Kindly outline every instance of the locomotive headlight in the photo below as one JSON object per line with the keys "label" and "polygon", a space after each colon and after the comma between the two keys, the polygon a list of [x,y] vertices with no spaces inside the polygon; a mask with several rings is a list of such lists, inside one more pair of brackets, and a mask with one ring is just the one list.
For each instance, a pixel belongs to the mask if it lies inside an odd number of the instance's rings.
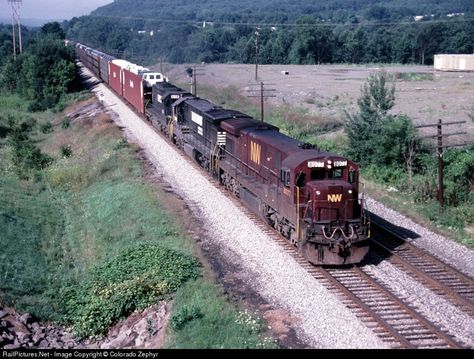
{"label": "locomotive headlight", "polygon": [[318,196],[322,193],[318,190],[316,192],[317,197]]}
{"label": "locomotive headlight", "polygon": [[349,189],[348,192],[350,194],[352,194],[353,193],[352,189]]}

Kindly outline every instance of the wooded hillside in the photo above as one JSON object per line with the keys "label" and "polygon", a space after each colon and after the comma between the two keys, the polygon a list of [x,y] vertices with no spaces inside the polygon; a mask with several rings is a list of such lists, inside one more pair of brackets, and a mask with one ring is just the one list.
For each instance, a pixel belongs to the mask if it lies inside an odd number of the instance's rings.
{"label": "wooded hillside", "polygon": [[159,0],[117,0],[111,4],[100,8],[87,17],[75,18],[66,24],[68,37],[101,49],[115,56],[137,62],[156,63],[159,58],[171,62],[228,62],[251,63],[255,61],[255,44],[258,31],[259,43],[259,62],[265,64],[285,63],[304,64],[337,63],[366,63],[371,62],[432,64],[434,53],[474,53],[474,3],[470,0],[444,1],[425,0],[417,1],[400,0],[382,1],[357,0],[353,1],[310,1],[268,0],[256,1],[244,0],[236,2],[211,0],[193,1],[186,0],[178,3],[171,3]]}

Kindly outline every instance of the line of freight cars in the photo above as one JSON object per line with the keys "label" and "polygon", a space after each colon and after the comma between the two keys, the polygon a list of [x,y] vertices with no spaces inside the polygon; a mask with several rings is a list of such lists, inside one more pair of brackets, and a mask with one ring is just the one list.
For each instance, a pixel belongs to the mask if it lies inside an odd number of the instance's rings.
{"label": "line of freight cars", "polygon": [[235,194],[248,207],[291,242],[306,259],[316,265],[342,265],[362,262],[369,249],[370,225],[364,206],[364,200],[359,194],[359,170],[355,163],[334,153],[323,152],[310,145],[302,143],[281,133],[277,127],[256,120],[241,112],[216,106],[207,100],[196,97],[170,83],[160,74],[161,80],[152,85],[144,79],[146,71],[132,71],[128,68],[119,66],[122,61],[80,44],[76,44],[77,56],[82,63],[126,101],[140,114],[221,183],[227,189]]}
{"label": "line of freight cars", "polygon": [[166,82],[168,79],[159,72],[153,72],[146,68],[112,56],[86,46],[76,43],[76,53],[79,60],[97,76],[112,88],[117,94],[126,99],[141,115],[145,114],[146,101],[151,101],[151,89],[154,84],[161,82]]}

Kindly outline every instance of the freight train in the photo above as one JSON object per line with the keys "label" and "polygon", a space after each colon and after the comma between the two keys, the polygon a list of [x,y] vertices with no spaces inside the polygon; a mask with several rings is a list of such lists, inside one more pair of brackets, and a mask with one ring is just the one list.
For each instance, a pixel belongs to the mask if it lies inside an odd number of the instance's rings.
{"label": "freight train", "polygon": [[316,265],[343,265],[361,262],[369,250],[370,238],[370,222],[364,206],[363,194],[359,193],[359,170],[357,164],[337,154],[321,151],[314,146],[289,137],[281,133],[277,127],[257,120],[242,112],[220,107],[205,99],[200,98],[172,84],[163,76],[150,87],[145,78],[146,71],[133,71],[111,56],[80,44],[75,44],[78,59],[117,94],[125,99],[133,109],[160,131],[173,143],[236,196],[250,209],[292,243],[307,260]]}

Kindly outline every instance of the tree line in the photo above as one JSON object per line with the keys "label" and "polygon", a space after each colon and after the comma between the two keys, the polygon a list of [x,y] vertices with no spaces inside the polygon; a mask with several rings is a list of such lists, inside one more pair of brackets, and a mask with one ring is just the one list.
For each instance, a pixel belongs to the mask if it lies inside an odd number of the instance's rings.
{"label": "tree line", "polygon": [[310,16],[299,17],[294,26],[266,26],[259,28],[243,24],[235,25],[231,24],[161,23],[157,20],[131,20],[109,17],[89,17],[74,18],[64,25],[69,38],[100,49],[114,56],[145,64],[156,63],[158,58],[174,63],[201,62],[223,62],[254,63],[256,55],[256,36],[258,31],[259,43],[258,55],[260,64],[270,64],[385,63],[418,64],[428,65],[433,63],[434,55],[438,53],[474,53],[474,19],[454,19],[447,21],[433,21],[391,24],[328,24]]}
{"label": "tree line", "polygon": [[448,14],[457,13],[474,14],[474,5],[471,0],[349,0],[313,0],[309,1],[293,0],[188,0],[173,2],[162,0],[115,0],[115,1],[94,11],[91,15],[104,16],[139,17],[153,19],[165,19],[173,21],[181,21],[185,20],[214,22],[239,23],[246,23],[289,24],[294,22],[302,15],[308,15],[315,19],[336,23],[358,23],[370,21],[405,21],[416,16],[425,15],[436,20]]}

